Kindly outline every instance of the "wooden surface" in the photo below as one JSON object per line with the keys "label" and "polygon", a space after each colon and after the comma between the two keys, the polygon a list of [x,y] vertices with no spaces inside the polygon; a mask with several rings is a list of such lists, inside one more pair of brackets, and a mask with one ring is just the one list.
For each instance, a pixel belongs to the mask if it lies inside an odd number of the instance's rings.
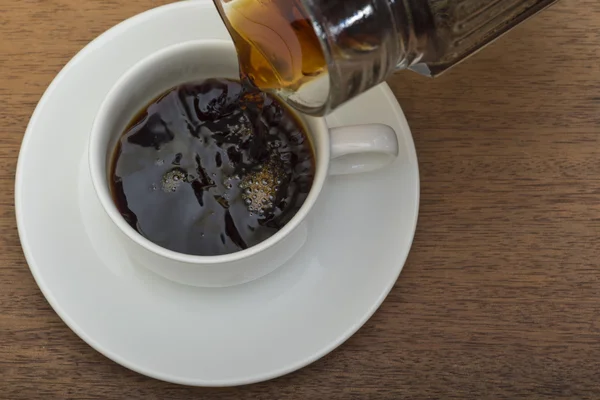
{"label": "wooden surface", "polygon": [[168,384],[138,375],[106,359],[79,339],[53,312],[38,289],[24,260],[16,231],[13,201],[14,172],[20,143],[29,118],[42,93],[62,66],[91,39],[121,20],[169,1],[149,0],[0,0],[0,294],[0,399],[51,399],[76,398],[139,399],[446,399],[599,398],[600,388],[600,4],[597,0],[565,0],[524,25],[441,78],[432,81],[407,72],[389,79],[412,127],[420,161],[422,184],[421,215],[413,249],[400,280],[378,313],[353,338],[330,355],[297,373],[269,382],[242,388],[222,389],[190,388]]}

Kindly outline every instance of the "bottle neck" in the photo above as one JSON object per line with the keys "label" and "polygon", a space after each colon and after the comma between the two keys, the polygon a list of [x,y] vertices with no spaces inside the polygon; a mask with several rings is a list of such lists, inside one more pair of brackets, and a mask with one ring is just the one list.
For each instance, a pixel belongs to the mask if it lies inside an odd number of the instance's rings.
{"label": "bottle neck", "polygon": [[425,6],[414,7],[410,2],[424,3],[419,0],[346,0],[342,1],[320,0],[303,0],[304,7],[310,17],[326,57],[329,77],[329,97],[320,110],[303,110],[301,105],[294,104],[295,107],[313,114],[325,114],[350,99],[382,82],[396,70],[409,68],[421,60],[428,43],[426,37],[428,18]]}
{"label": "bottle neck", "polygon": [[426,1],[418,0],[383,0],[393,3],[392,8],[395,25],[395,38],[401,46],[401,51],[398,55],[397,61],[396,70],[401,70],[410,68],[422,61],[434,43],[430,36],[433,25],[433,20]]}

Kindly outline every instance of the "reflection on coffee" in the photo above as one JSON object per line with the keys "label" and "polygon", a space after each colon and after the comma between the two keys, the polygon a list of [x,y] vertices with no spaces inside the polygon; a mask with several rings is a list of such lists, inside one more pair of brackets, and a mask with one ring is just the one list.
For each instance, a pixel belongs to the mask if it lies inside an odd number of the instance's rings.
{"label": "reflection on coffee", "polygon": [[182,85],[170,90],[151,102],[132,120],[117,144],[111,165],[110,180],[112,194],[116,205],[127,222],[143,236],[162,247],[186,254],[208,256],[229,254],[257,245],[275,234],[293,218],[308,196],[314,179],[315,161],[313,148],[301,122],[277,98],[244,87],[237,81],[222,79],[211,79],[200,82]]}

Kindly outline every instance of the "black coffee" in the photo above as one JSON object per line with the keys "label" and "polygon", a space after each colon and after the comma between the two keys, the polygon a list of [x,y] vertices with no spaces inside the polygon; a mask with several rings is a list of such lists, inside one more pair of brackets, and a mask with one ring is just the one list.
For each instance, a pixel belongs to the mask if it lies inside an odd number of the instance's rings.
{"label": "black coffee", "polygon": [[308,196],[314,178],[315,162],[313,149],[300,121],[276,98],[244,87],[237,81],[222,79],[210,79],[201,82],[182,85],[166,92],[143,109],[127,127],[116,148],[110,172],[112,194],[116,205],[127,222],[142,235],[162,247],[186,254],[208,256],[230,254],[256,245],[272,236],[294,217]]}

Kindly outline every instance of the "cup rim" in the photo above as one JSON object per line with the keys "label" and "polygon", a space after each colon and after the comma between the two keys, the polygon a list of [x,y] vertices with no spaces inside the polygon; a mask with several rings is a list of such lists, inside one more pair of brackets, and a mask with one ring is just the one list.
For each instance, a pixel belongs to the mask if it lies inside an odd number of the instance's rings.
{"label": "cup rim", "polygon": [[[134,80],[139,73],[152,65],[177,54],[203,50],[228,48],[235,49],[231,41],[223,40],[207,40],[199,39],[171,45],[157,51],[137,62],[124,73],[111,88],[103,100],[94,120],[88,146],[88,165],[91,175],[92,184],[104,210],[115,225],[130,239],[142,247],[151,252],[171,260],[189,264],[213,265],[228,263],[245,259],[260,253],[270,248],[285,238],[304,221],[320,194],[328,174],[330,158],[330,146],[329,129],[324,118],[309,116],[302,114],[300,120],[305,124],[304,128],[314,142],[316,170],[312,186],[308,196],[304,203],[293,218],[281,229],[268,239],[250,248],[229,254],[213,256],[199,256],[182,253],[167,249],[156,244],[142,235],[127,223],[115,205],[111,195],[108,182],[107,171],[100,167],[103,163],[102,158],[106,159],[106,154],[100,151],[100,141],[106,132],[111,108],[123,91],[124,87],[130,80]],[[314,135],[315,131],[322,131],[322,134]],[[299,115],[299,111],[291,110]],[[319,153],[324,154],[320,158]]]}

